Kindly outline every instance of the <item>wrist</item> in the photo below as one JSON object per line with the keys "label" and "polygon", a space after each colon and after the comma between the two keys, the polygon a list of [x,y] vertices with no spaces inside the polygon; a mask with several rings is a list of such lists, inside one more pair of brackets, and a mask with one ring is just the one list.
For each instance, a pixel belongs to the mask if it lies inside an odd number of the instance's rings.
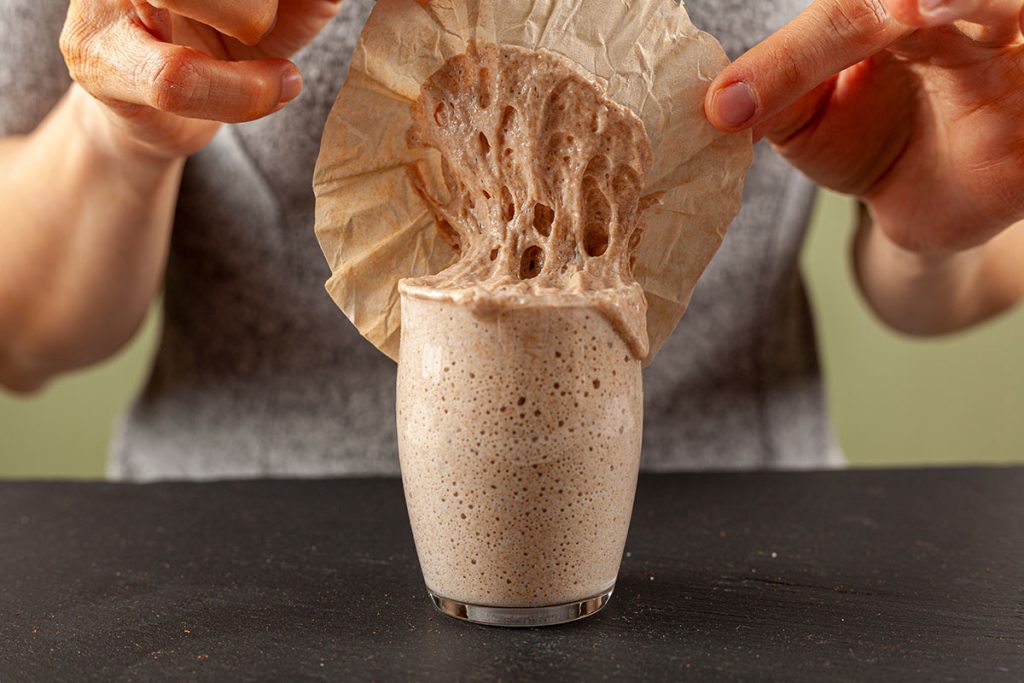
{"label": "wrist", "polygon": [[984,317],[982,295],[987,250],[985,245],[959,251],[951,250],[915,251],[899,244],[888,236],[886,228],[877,224],[862,209],[862,216],[853,247],[854,269],[859,287],[867,303],[881,321],[894,330],[916,336],[927,336],[951,332],[966,327]]}
{"label": "wrist", "polygon": [[966,273],[977,268],[982,259],[986,244],[964,249],[937,249],[921,250],[909,248],[890,237],[895,231],[870,212],[867,207],[860,204],[860,228],[856,245],[858,259],[867,257],[893,272],[909,279],[947,278],[957,276],[961,281]]}

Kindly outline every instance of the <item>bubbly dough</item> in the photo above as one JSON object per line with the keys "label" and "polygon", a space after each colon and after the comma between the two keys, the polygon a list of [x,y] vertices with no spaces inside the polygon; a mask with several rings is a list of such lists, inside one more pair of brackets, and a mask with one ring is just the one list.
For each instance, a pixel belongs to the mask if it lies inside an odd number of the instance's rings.
{"label": "bubbly dough", "polygon": [[453,302],[405,296],[402,303],[402,359],[398,369],[397,418],[402,477],[410,519],[426,584],[434,594],[472,604],[511,607],[554,605],[591,598],[609,589],[615,581],[629,526],[642,442],[643,396],[640,364],[604,316],[589,307],[510,307],[485,318]]}
{"label": "bubbly dough", "polygon": [[543,298],[553,305],[592,305],[610,320],[638,359],[647,355],[646,299],[632,272],[642,232],[644,210],[658,198],[641,194],[652,156],[651,143],[638,116],[604,96],[602,89],[569,60],[546,50],[533,51],[515,46],[471,44],[466,52],[450,59],[422,85],[420,98],[412,106],[413,126],[408,133],[409,146],[434,148],[439,152],[447,197],[433,196],[419,172],[413,171],[413,184],[433,212],[439,229],[461,256],[455,264],[438,274],[404,281],[405,289],[478,307],[501,307]]}
{"label": "bubbly dough", "polygon": [[550,52],[495,45],[471,45],[466,53],[452,58],[424,83],[413,109],[408,144],[438,150],[445,188],[430,188],[417,168],[412,181],[433,213],[441,233],[460,254],[455,264],[436,275],[400,281],[402,334],[397,391],[399,450],[410,519],[427,585],[435,594],[473,604],[512,607],[553,605],[591,598],[607,591],[615,581],[629,523],[642,442],[642,381],[640,361],[648,352],[645,295],[632,273],[648,198],[640,196],[652,149],[641,120],[611,100],[571,62]]}

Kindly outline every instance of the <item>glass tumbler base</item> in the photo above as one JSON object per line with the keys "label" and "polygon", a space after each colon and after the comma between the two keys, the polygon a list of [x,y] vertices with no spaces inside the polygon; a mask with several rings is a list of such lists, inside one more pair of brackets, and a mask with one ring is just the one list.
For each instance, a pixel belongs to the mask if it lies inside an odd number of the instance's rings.
{"label": "glass tumbler base", "polygon": [[597,596],[562,604],[539,607],[499,607],[475,605],[461,602],[440,596],[427,589],[431,599],[437,609],[446,615],[462,620],[480,624],[510,627],[532,627],[554,625],[575,621],[596,613],[606,605],[610,598],[614,589],[614,584]]}

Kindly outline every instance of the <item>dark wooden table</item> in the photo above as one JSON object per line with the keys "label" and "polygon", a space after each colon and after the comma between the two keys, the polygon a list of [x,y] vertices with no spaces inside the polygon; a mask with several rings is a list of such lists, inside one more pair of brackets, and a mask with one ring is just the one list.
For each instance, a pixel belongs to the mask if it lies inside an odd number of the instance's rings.
{"label": "dark wooden table", "polygon": [[1024,468],[764,474],[651,475],[641,478],[632,527],[616,593],[606,610],[583,622],[545,629],[511,630],[460,623],[435,612],[425,597],[398,480],[270,481],[204,484],[0,483],[0,681],[254,679],[287,680],[678,680],[687,675],[698,680],[1024,680]]}

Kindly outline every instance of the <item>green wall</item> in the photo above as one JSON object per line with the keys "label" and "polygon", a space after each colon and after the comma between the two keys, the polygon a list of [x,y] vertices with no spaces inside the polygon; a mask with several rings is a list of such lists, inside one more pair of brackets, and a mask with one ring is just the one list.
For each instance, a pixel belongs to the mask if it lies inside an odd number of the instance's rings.
{"label": "green wall", "polygon": [[38,395],[27,399],[13,397],[0,390],[0,477],[59,477],[94,478],[103,476],[105,455],[114,420],[145,377],[148,362],[158,335],[159,313],[154,309],[134,342],[114,359],[56,381]]}
{"label": "green wall", "polygon": [[805,249],[803,263],[809,281],[819,329],[830,402],[840,442],[855,465],[873,465],[1024,462],[1024,305],[964,334],[925,340],[899,336],[881,327],[862,302],[851,277],[848,246],[852,235],[853,203],[827,191],[819,199],[812,233]]}
{"label": "green wall", "polygon": [[[880,327],[860,301],[850,277],[848,254],[853,205],[846,199],[824,192],[817,206],[813,230],[803,257],[819,325],[830,400],[840,442],[854,465],[890,465],[956,463],[1024,462],[1024,307],[967,334],[936,340],[914,340],[896,336]],[[102,477],[104,454],[114,418],[142,380],[158,327],[158,315],[153,313],[137,340],[123,353],[106,364],[56,382],[42,394],[27,400],[0,394],[0,477]]]}

